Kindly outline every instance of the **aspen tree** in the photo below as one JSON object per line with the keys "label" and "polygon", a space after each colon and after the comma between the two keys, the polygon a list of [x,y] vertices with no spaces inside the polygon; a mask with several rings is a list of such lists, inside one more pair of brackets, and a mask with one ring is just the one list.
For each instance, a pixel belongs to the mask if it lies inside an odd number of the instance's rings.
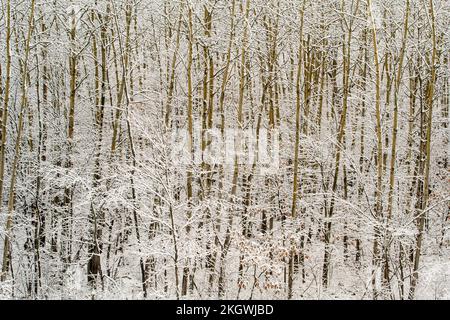
{"label": "aspen tree", "polygon": [[[244,182],[242,188],[244,192],[245,196],[243,201],[244,207],[243,217],[247,219],[249,212],[248,208],[250,207],[251,201],[251,197],[252,181],[256,174],[257,164],[259,157],[259,151],[257,148],[253,157],[253,162],[249,174],[244,178]],[[260,139],[260,132],[263,114],[267,98],[270,84],[271,86],[270,75],[266,77],[262,73],[262,79],[261,83],[263,86],[261,95],[260,108],[256,117],[256,139],[255,143],[258,147]],[[242,253],[240,256],[239,269],[239,280],[242,284],[243,282],[244,267],[243,264],[244,255]],[[251,238],[251,230],[247,220],[244,225],[242,233],[244,237]],[[243,286],[239,285],[237,297],[238,300]],[[265,234],[267,227],[263,227],[264,232]],[[270,122],[270,111],[268,117]],[[262,223],[266,223],[264,219]],[[262,60],[260,64],[263,64]]]}
{"label": "aspen tree", "polygon": [[[241,6],[244,12],[244,25],[239,70],[239,89],[237,115],[237,128],[238,132],[236,137],[235,146],[240,146],[241,133],[240,131],[243,127],[243,108],[245,84],[246,52],[250,6],[250,0],[246,0],[245,7]],[[224,285],[225,277],[223,265],[231,243],[231,230],[233,223],[233,212],[230,212],[227,221],[226,234],[220,258],[220,269],[218,281],[218,293],[220,299],[224,294]],[[236,148],[235,152],[230,200],[232,205],[232,211],[235,211],[235,205],[237,192],[239,172],[239,164],[238,151]],[[230,36],[229,48],[231,48],[233,33]],[[232,11],[234,11],[234,7],[233,5]],[[241,264],[239,264],[239,268],[241,268]],[[222,133],[224,128],[222,126]],[[239,288],[240,283],[238,283]]]}
{"label": "aspen tree", "polygon": [[[102,175],[100,164],[101,158],[101,148],[103,140],[103,130],[104,112],[106,101],[107,65],[107,29],[109,22],[109,6],[108,4],[106,16],[104,18],[101,13],[92,12],[92,22],[98,19],[100,26],[100,65],[98,61],[98,52],[96,38],[94,34],[93,39],[93,52],[95,68],[94,80],[95,84],[95,126],[97,131],[94,169],[93,178],[93,188],[98,189]],[[101,208],[95,208],[93,203],[91,203],[91,213],[94,227],[93,242],[89,247],[89,252],[90,256],[88,264],[88,282],[95,282],[97,275],[102,275],[100,257],[102,244],[101,240],[104,215]]]}
{"label": "aspen tree", "polygon": [[[250,6],[250,0],[247,0],[245,7],[241,7],[245,13],[243,22],[244,26],[241,51],[241,57],[239,68],[239,92],[237,114],[237,134],[235,144],[234,166],[231,195],[232,199],[231,200],[233,204],[234,204],[237,193],[239,170],[239,148],[241,147],[242,137],[242,131],[244,128],[244,116],[243,109],[245,94],[247,67],[247,60],[246,60],[248,40],[248,30]],[[239,289],[242,285],[242,256],[241,254],[238,269],[239,275],[237,284]],[[244,215],[241,217],[242,231],[244,235],[246,232],[247,217]]]}
{"label": "aspen tree", "polygon": [[169,85],[168,89],[166,106],[165,119],[165,123],[166,127],[170,128],[170,117],[172,106],[173,94],[175,86],[175,76],[177,60],[178,53],[180,45],[180,37],[181,31],[182,17],[184,6],[184,0],[180,5],[179,13],[177,30],[176,32],[175,49],[173,53],[171,62],[170,71]]}
{"label": "aspen tree", "polygon": [[[225,129],[225,117],[224,104],[227,84],[228,82],[229,73],[231,58],[231,53],[234,37],[235,4],[236,0],[232,0],[230,16],[230,33],[226,56],[226,62],[220,91],[219,104],[218,108],[221,116],[220,126],[221,136],[224,137]],[[218,297],[222,298],[224,294],[224,283],[225,279],[224,268],[225,259],[231,242],[231,229],[233,222],[233,215],[229,214],[227,221],[227,225],[225,233],[225,237],[220,256],[219,263],[218,290]],[[219,172],[219,186],[222,190],[223,186],[224,174],[223,165],[220,165]],[[216,231],[220,226],[217,222],[216,227]],[[220,192],[220,197],[223,195]]]}
{"label": "aspen tree", "polygon": [[[322,128],[322,123],[324,99],[324,94],[325,84],[327,80],[327,65],[326,54],[323,52],[320,53],[322,59],[320,65],[321,72],[320,73],[320,85],[318,103],[317,124],[318,130],[317,128],[317,133],[320,135]],[[323,46],[322,50],[325,50],[325,48],[327,41],[323,40]]]}
{"label": "aspen tree", "polygon": [[[187,112],[188,134],[188,150],[192,161],[194,156],[193,135],[193,116],[192,114],[193,110],[192,83],[192,73],[193,51],[193,32],[192,9],[188,4],[188,41],[187,74]],[[187,216],[188,220],[190,219],[192,214],[191,210],[193,191],[192,187],[193,177],[192,169],[190,167],[187,171],[187,184],[186,184],[188,207]],[[181,296],[185,296],[187,293],[188,285],[188,281],[190,273],[189,268],[186,261],[183,270],[183,276],[182,281]],[[189,223],[186,227],[186,232],[188,236],[190,232],[190,227]]]}
{"label": "aspen tree", "polygon": [[[256,299],[345,297],[349,293],[363,299],[443,298],[441,274],[432,271],[440,266],[447,244],[447,183],[449,83],[448,44],[445,20],[449,1],[279,1],[124,1],[98,0],[94,3],[56,0],[45,10],[36,3],[30,39],[27,30],[31,2],[3,1],[0,17],[1,50],[0,79],[0,200],[4,214],[2,264],[2,293],[5,298],[94,298],[207,299],[220,298]],[[210,158],[217,155],[230,157],[226,159]],[[77,286],[80,279],[88,285]]]}
{"label": "aspen tree", "polygon": [[[362,35],[362,39],[363,43],[361,48],[363,57],[362,56],[361,62],[362,66],[360,67],[361,87],[362,95],[360,105],[361,110],[360,133],[360,139],[359,162],[359,174],[362,175],[365,171],[364,165],[365,163],[365,127],[366,105],[367,74],[369,56],[368,51],[368,30],[364,28]],[[358,237],[356,240],[356,247],[355,262],[359,265],[361,257],[361,239]],[[364,191],[364,185],[360,181],[358,188],[358,199],[361,201]]]}
{"label": "aspen tree", "polygon": [[[376,133],[377,147],[376,156],[377,170],[376,197],[375,216],[379,224],[382,212],[382,196],[383,188],[382,190],[383,170],[383,153],[381,119],[381,97],[380,68],[378,54],[377,35],[375,22],[372,11],[372,5],[371,0],[367,0],[368,14],[371,24],[373,46],[374,54],[375,76],[375,103],[376,125]],[[373,268],[374,266],[372,282],[374,299],[376,299],[378,295],[378,291],[376,285],[376,279],[378,270],[380,265],[379,248],[379,226],[375,225],[374,230],[373,259]]]}
{"label": "aspen tree", "polygon": [[6,45],[5,44],[6,60],[6,73],[5,77],[6,79],[4,89],[3,108],[1,114],[1,121],[0,126],[1,134],[0,157],[0,209],[2,212],[3,200],[3,189],[5,174],[5,169],[6,165],[5,161],[5,152],[7,137],[7,129],[8,113],[10,93],[11,79],[11,36],[11,0],[7,0],[6,5],[6,35],[5,39]]}
{"label": "aspen tree", "polygon": [[[272,144],[274,138],[282,142],[282,136],[280,132],[276,138],[274,130],[280,128],[281,119],[280,113],[279,91],[278,66],[278,47],[277,49],[279,38],[279,16],[280,5],[279,1],[275,1],[276,11],[276,19],[268,27],[270,34],[268,41],[268,62],[269,75],[268,79],[269,83],[269,99],[270,103],[269,124],[269,143]],[[266,216],[265,212],[262,217],[262,226],[266,224],[270,233],[272,233],[274,220],[274,215],[270,213]],[[271,183],[271,179],[267,177],[265,180],[266,187]],[[275,197],[271,196],[271,202],[273,202]]]}
{"label": "aspen tree", "polygon": [[[413,61],[410,61],[409,66],[409,85],[408,89],[409,97],[408,123],[407,138],[407,147],[405,163],[407,167],[407,176],[411,176],[413,169],[413,137],[414,123],[416,108],[418,84],[418,79],[419,77],[416,73],[415,67],[413,65]],[[400,274],[404,273],[404,268],[402,263],[403,259],[407,268],[413,259],[413,250],[408,246],[402,247],[401,245],[399,258],[400,262]],[[416,180],[414,177],[409,185],[408,191],[406,195],[405,213],[408,217],[412,212],[411,206],[413,193],[415,188]],[[404,290],[404,276],[402,276],[401,287],[401,293],[402,299],[405,293]]]}
{"label": "aspen tree", "polygon": [[[329,245],[331,241],[331,230],[332,224],[330,220],[334,213],[336,193],[341,162],[341,154],[344,147],[345,136],[346,130],[349,87],[351,52],[352,26],[354,19],[352,19],[349,24],[344,20],[348,30],[347,40],[343,47],[344,56],[343,59],[343,103],[340,117],[336,149],[334,169],[332,184],[330,204],[329,209],[324,211],[326,220],[324,229],[325,235],[325,244],[323,264],[322,281],[324,287],[327,287],[329,282],[329,274],[331,255]],[[355,12],[358,12],[359,6],[359,0],[357,0],[355,7]],[[344,8],[344,1],[341,2],[341,7]]]}
{"label": "aspen tree", "polygon": [[231,58],[231,52],[234,36],[234,30],[235,8],[235,4],[236,0],[232,0],[231,6],[230,21],[230,33],[227,50],[226,57],[226,63],[224,69],[223,75],[220,92],[219,103],[219,112],[221,116],[220,129],[223,137],[225,126],[225,117],[224,104],[226,92],[226,88],[228,81],[229,73]]}
{"label": "aspen tree", "polygon": [[437,44],[436,39],[435,20],[435,16],[433,4],[433,0],[429,0],[428,7],[430,17],[432,49],[431,58],[431,65],[430,78],[427,89],[426,102],[428,108],[425,149],[425,166],[423,176],[423,188],[420,200],[420,206],[416,217],[418,224],[418,232],[414,256],[413,274],[412,275],[409,295],[409,299],[413,299],[415,294],[418,278],[418,272],[422,247],[424,224],[425,226],[425,212],[429,199],[429,191],[430,169],[432,129],[433,102],[435,89],[436,75]]}
{"label": "aspen tree", "polygon": [[[40,68],[36,68],[37,78],[42,80],[42,84],[38,79],[36,82],[37,104],[38,125],[39,131],[38,135],[37,160],[39,170],[47,158],[46,154],[47,150],[47,125],[45,119],[47,115],[48,99],[48,91],[47,50],[43,48],[39,51],[37,50],[35,55],[36,61],[36,65],[40,66],[42,61],[42,78]],[[48,206],[45,202],[47,192],[46,192],[41,173],[36,176],[36,197],[34,205],[34,218],[33,222],[34,228],[34,241],[33,245],[34,253],[34,269],[35,274],[34,285],[34,292],[37,296],[42,285],[41,251],[41,247],[45,247],[46,233],[45,235],[46,223],[46,213]],[[42,39],[46,39],[48,35],[44,13],[41,10],[41,34],[37,36],[38,41],[42,41]]]}
{"label": "aspen tree", "polygon": [[[388,198],[387,221],[389,223],[392,215],[393,199],[393,195],[395,184],[395,169],[397,146],[398,117],[398,111],[400,88],[402,82],[403,68],[403,63],[408,33],[408,23],[410,7],[409,0],[406,0],[404,21],[402,41],[398,63],[397,75],[395,79],[394,100],[394,107],[393,124],[391,144],[391,154],[389,176],[389,189]],[[387,248],[385,248],[384,257],[385,255],[384,267],[384,281],[388,283],[390,278],[388,264],[388,255]]]}
{"label": "aspen tree", "polygon": [[[122,111],[121,105],[123,100],[129,63],[130,40],[131,18],[132,13],[131,10],[131,4],[127,2],[126,6],[126,10],[125,27],[126,28],[125,35],[124,53],[121,58],[122,62],[122,76],[120,81],[119,90],[117,93],[117,107],[116,111],[114,115],[113,130],[110,152],[113,158],[116,151],[117,143],[117,139],[119,132],[119,121],[121,117]],[[116,15],[116,10],[113,4],[114,10]],[[115,27],[118,29],[118,26]]]}
{"label": "aspen tree", "polygon": [[[206,114],[205,114],[202,126],[202,153],[204,153],[206,148],[211,147],[212,141],[210,136],[207,130],[211,130],[213,126],[214,100],[214,79],[215,75],[214,66],[214,59],[212,54],[209,49],[207,44],[204,48],[204,58],[205,66],[203,84],[204,95],[203,96],[204,102],[207,106]],[[209,198],[211,190],[213,172],[211,170],[211,164],[204,162],[204,155],[202,155],[202,174],[205,175],[205,181],[201,181],[201,187],[203,190],[202,198]],[[213,252],[214,241],[208,239],[206,243],[206,249],[207,253],[206,262],[206,266],[210,271],[209,279],[210,289],[214,280],[214,268],[216,259]],[[212,25],[213,19],[212,14],[214,7],[209,10],[205,4],[204,11],[205,35],[210,42],[212,35]],[[212,220],[211,209],[206,207],[205,222],[206,224],[211,225]],[[213,222],[212,228],[216,228],[215,227]]]}
{"label": "aspen tree", "polygon": [[[227,47],[226,59],[222,80],[220,87],[220,95],[218,101],[218,112],[220,116],[220,121],[219,125],[221,137],[225,137],[225,117],[224,104],[227,84],[228,82],[229,73],[231,58],[231,51],[233,42],[234,30],[235,6],[235,0],[232,0],[230,18],[230,34]],[[208,258],[208,264],[211,269],[213,269],[216,263],[218,253],[216,249],[214,248]],[[219,164],[219,179],[219,189],[222,190],[224,177],[224,171],[223,164]],[[215,274],[212,270],[208,281],[209,283],[209,290],[211,290],[214,282]],[[220,225],[217,217],[213,223],[215,232],[220,231]],[[214,243],[212,246],[217,246],[218,242],[217,236],[215,236]],[[221,275],[223,271],[222,261],[219,266],[220,270]],[[219,198],[222,198],[222,192],[219,190]],[[218,212],[220,212],[221,205],[219,203]],[[226,237],[229,237],[228,233],[229,229],[227,229]],[[212,97],[210,97],[210,102],[212,105]],[[210,93],[212,92],[212,88],[210,85]]]}
{"label": "aspen tree", "polygon": [[[291,216],[293,223],[297,216],[296,208],[298,192],[299,148],[300,132],[301,118],[300,120],[301,112],[301,77],[302,71],[301,67],[303,62],[303,32],[304,16],[306,0],[304,0],[300,12],[300,34],[298,54],[298,63],[296,81],[296,111],[295,138],[294,161],[294,165],[293,169],[294,175],[292,198]],[[295,254],[292,242],[290,245],[291,246],[288,271],[288,299],[292,299],[292,294],[294,271],[294,258]]]}

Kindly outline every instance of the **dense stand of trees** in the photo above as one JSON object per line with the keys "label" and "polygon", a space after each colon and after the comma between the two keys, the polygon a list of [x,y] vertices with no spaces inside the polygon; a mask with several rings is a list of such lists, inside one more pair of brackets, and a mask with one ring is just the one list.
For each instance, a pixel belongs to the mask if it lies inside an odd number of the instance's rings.
{"label": "dense stand of trees", "polygon": [[202,298],[257,299],[343,298],[384,299],[449,298],[450,215],[449,134],[450,80],[449,0],[142,0],[2,1],[0,8],[0,251],[1,255],[0,298]]}

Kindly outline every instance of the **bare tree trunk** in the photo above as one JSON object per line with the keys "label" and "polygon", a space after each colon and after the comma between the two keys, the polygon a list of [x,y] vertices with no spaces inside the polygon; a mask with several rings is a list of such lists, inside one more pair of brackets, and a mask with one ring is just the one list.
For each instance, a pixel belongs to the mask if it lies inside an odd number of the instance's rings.
{"label": "bare tree trunk", "polygon": [[[303,1],[302,7],[300,13],[300,35],[298,56],[299,56],[296,81],[296,119],[294,161],[294,165],[293,169],[294,175],[292,199],[291,213],[292,223],[294,223],[297,215],[296,210],[298,191],[298,181],[299,151],[300,129],[301,121],[300,117],[301,113],[301,77],[302,71],[301,67],[303,62],[303,34],[304,14],[306,1]],[[294,259],[296,255],[294,244],[291,243],[288,271],[288,299],[292,298],[294,271]]]}
{"label": "bare tree trunk", "polygon": [[[348,27],[347,43],[343,45],[344,60],[343,71],[343,104],[340,118],[336,149],[334,172],[331,194],[330,206],[328,210],[325,210],[325,225],[324,229],[325,243],[322,278],[322,283],[325,288],[328,286],[329,280],[329,274],[331,258],[331,254],[329,245],[331,241],[331,233],[332,223],[330,219],[334,213],[336,195],[341,159],[341,154],[345,147],[343,143],[345,141],[345,137],[347,120],[347,114],[349,90],[350,67],[351,57],[352,24],[354,20],[351,21]],[[358,12],[359,6],[359,0],[355,4],[355,13]],[[344,6],[344,2],[342,2],[342,6]]]}
{"label": "bare tree trunk", "polygon": [[418,233],[416,241],[416,245],[414,259],[414,264],[409,295],[409,299],[413,299],[414,297],[418,279],[418,275],[421,251],[422,247],[423,235],[425,221],[426,207],[428,206],[429,194],[430,165],[431,153],[431,142],[433,101],[434,95],[436,76],[436,63],[437,49],[435,25],[435,16],[433,4],[433,0],[429,0],[429,8],[428,8],[431,19],[431,32],[432,48],[431,66],[430,79],[428,84],[426,100],[428,109],[425,151],[425,158],[426,156],[423,180],[423,189],[421,194],[420,205],[416,219],[418,223]]}
{"label": "bare tree trunk", "polygon": [[383,177],[383,155],[381,113],[381,92],[381,87],[380,68],[379,64],[377,38],[375,22],[373,17],[371,0],[367,0],[368,10],[368,14],[372,24],[372,35],[374,54],[375,74],[375,105],[376,119],[377,159],[376,161],[377,167],[376,200],[375,212],[376,222],[374,229],[373,260],[373,279],[372,277],[373,295],[374,299],[376,299],[379,293],[377,287],[376,277],[380,267],[380,253],[379,244],[380,232],[378,222],[379,224],[382,213],[382,197],[383,187],[382,183]]}
{"label": "bare tree trunk", "polygon": [[[394,103],[394,112],[393,121],[392,138],[391,155],[389,177],[388,209],[387,210],[387,222],[389,225],[392,214],[393,204],[393,196],[395,184],[395,169],[397,146],[398,117],[398,106],[399,102],[400,86],[402,82],[404,56],[408,34],[408,21],[410,8],[409,7],[409,0],[406,0],[405,8],[404,27],[402,41],[402,45],[398,65],[397,76],[395,80]],[[384,255],[385,259],[384,264],[384,282],[389,288],[390,274],[388,264],[388,259],[389,251],[387,247],[384,250]],[[389,243],[389,239],[385,239],[385,243]]]}
{"label": "bare tree trunk", "polygon": [[[27,110],[28,102],[27,88],[28,86],[28,61],[30,49],[30,43],[34,28],[34,22],[35,0],[31,0],[31,4],[28,25],[28,29],[25,46],[24,59],[22,74],[20,111],[18,123],[18,128],[15,146],[14,158],[12,166],[11,178],[10,182],[8,202],[8,212],[5,230],[5,236],[3,252],[3,256],[2,271],[0,279],[1,281],[5,281],[9,270],[10,270],[11,258],[11,230],[13,221],[12,217],[14,209],[15,195],[16,180],[18,164],[21,154],[20,149],[24,123],[24,115]],[[8,8],[8,17],[9,15],[9,0],[7,4]]]}
{"label": "bare tree trunk", "polygon": [[[192,10],[188,4],[188,20],[189,18],[188,27],[188,45],[187,72],[188,94],[187,111],[188,133],[188,147],[192,162],[193,162],[194,151],[193,140],[193,119],[192,110],[193,106],[192,93],[192,78],[193,46],[193,33]],[[191,210],[192,204],[193,189],[192,186],[193,177],[192,168],[191,168],[187,170],[187,183],[186,187],[187,191],[187,197],[188,205],[187,218],[190,219],[192,214]],[[188,286],[188,282],[190,273],[188,265],[189,261],[186,261],[183,270],[182,286],[181,291],[181,296],[185,296],[187,294]],[[186,232],[188,236],[190,233],[190,226],[189,223],[186,227]],[[193,167],[193,163],[188,166]]]}
{"label": "bare tree trunk", "polygon": [[10,50],[11,34],[11,6],[10,1],[12,0],[7,0],[6,5],[6,44],[5,48],[6,56],[6,73],[5,78],[6,78],[4,90],[3,108],[1,114],[0,130],[1,134],[0,157],[0,211],[3,211],[3,190],[5,171],[6,164],[5,161],[5,152],[7,137],[7,130],[8,112],[10,91],[11,73],[11,54]]}

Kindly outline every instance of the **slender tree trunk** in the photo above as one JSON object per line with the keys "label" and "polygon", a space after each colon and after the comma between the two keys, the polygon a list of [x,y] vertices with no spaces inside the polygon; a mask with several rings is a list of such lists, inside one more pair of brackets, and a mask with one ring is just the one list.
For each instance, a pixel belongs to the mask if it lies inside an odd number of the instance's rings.
{"label": "slender tree trunk", "polygon": [[[391,155],[389,175],[389,189],[388,198],[387,221],[388,226],[392,217],[393,201],[393,196],[395,184],[395,170],[397,146],[398,118],[398,106],[399,102],[400,86],[402,82],[404,56],[408,34],[409,3],[409,0],[406,0],[405,9],[404,25],[402,43],[398,65],[397,76],[395,80],[394,103],[394,112],[393,121],[392,138]],[[389,254],[387,246],[384,250],[384,255],[385,259],[384,264],[384,282],[389,288],[390,274],[388,264],[388,256]],[[385,239],[385,243],[389,243],[389,239]]]}
{"label": "slender tree trunk", "polygon": [[[10,184],[9,188],[8,207],[8,212],[5,230],[5,236],[3,252],[3,256],[2,271],[0,280],[5,282],[7,274],[10,269],[10,264],[12,264],[11,257],[11,232],[13,220],[12,217],[14,209],[16,180],[18,165],[21,154],[20,150],[24,124],[24,115],[27,110],[28,102],[28,61],[30,50],[30,43],[34,28],[34,22],[35,0],[31,1],[27,35],[25,45],[24,60],[22,72],[21,94],[20,107],[20,112],[18,122],[18,128],[15,146],[14,159],[13,159]],[[7,4],[8,8],[8,17],[9,15],[9,0]]]}
{"label": "slender tree trunk", "polygon": [[[192,86],[192,73],[193,51],[193,33],[192,10],[188,4],[188,41],[187,74],[188,94],[187,109],[188,135],[188,143],[189,153],[191,157],[192,164],[187,165],[190,167],[187,171],[187,186],[186,184],[188,207],[187,214],[187,218],[190,219],[192,214],[191,209],[192,205],[193,187],[192,188],[193,175],[192,171],[194,151],[193,140],[193,114],[192,116],[193,109]],[[181,296],[186,296],[188,288],[188,282],[190,273],[188,265],[189,261],[185,261],[185,265],[183,268],[183,276],[182,281]],[[189,223],[186,227],[187,237],[190,233],[190,226]]]}
{"label": "slender tree trunk", "polygon": [[[303,62],[303,34],[304,14],[306,1],[303,1],[302,7],[300,13],[300,35],[298,56],[299,56],[296,81],[296,114],[295,139],[294,162],[294,166],[293,168],[294,176],[292,198],[291,214],[292,222],[294,224],[297,215],[296,204],[297,206],[298,188],[299,154],[300,126],[301,126],[301,79],[302,71],[301,67]],[[293,291],[294,263],[295,251],[294,244],[291,243],[288,273],[288,299],[292,298]]]}
{"label": "slender tree trunk", "polygon": [[428,205],[429,197],[430,164],[431,155],[432,123],[433,102],[436,78],[436,65],[437,49],[435,25],[435,16],[433,4],[433,0],[429,0],[429,8],[428,8],[431,20],[431,33],[432,49],[431,66],[430,79],[428,84],[426,100],[428,109],[425,150],[425,158],[426,156],[423,180],[423,190],[421,194],[420,205],[416,218],[418,225],[418,232],[414,257],[414,263],[409,294],[409,299],[413,299],[415,294],[418,279],[418,275],[422,245],[425,220],[425,210]]}
{"label": "slender tree trunk", "polygon": [[1,132],[0,159],[0,211],[3,211],[3,189],[6,163],[5,154],[7,135],[8,109],[9,107],[10,85],[11,79],[11,51],[10,47],[11,37],[11,0],[6,0],[6,35],[5,39],[6,45],[5,44],[6,60],[6,73],[5,78],[6,78],[4,90],[3,107],[1,115],[0,132]]}
{"label": "slender tree trunk", "polygon": [[383,191],[382,187],[383,173],[383,154],[382,135],[381,112],[381,82],[378,52],[377,36],[375,22],[372,11],[372,5],[371,0],[367,0],[368,9],[368,13],[372,26],[372,36],[374,55],[375,73],[375,104],[376,120],[377,160],[376,159],[377,167],[377,175],[376,192],[375,190],[376,197],[375,216],[377,220],[374,229],[373,260],[373,274],[372,283],[374,300],[378,297],[379,292],[378,292],[376,279],[380,266],[380,253],[379,244],[380,232],[378,222],[379,224],[382,213],[382,195]]}

